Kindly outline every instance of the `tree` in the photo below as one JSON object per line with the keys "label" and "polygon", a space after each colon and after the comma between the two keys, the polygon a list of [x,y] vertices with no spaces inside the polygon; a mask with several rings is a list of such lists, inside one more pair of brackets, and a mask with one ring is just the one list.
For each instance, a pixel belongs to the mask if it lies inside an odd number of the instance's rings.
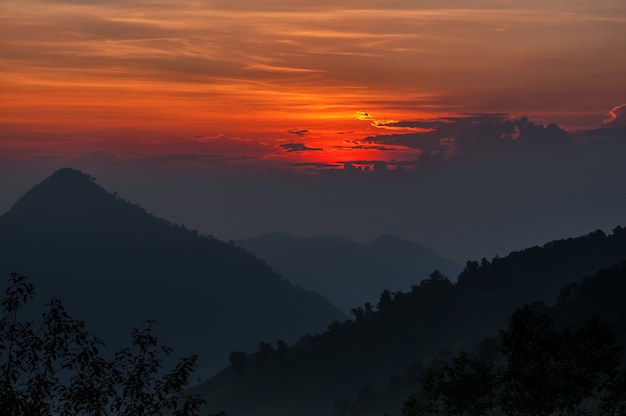
{"label": "tree", "polygon": [[591,401],[597,402],[606,392],[612,381],[617,378],[620,365],[619,348],[611,331],[595,319],[576,329],[557,329],[555,320],[534,310],[532,306],[526,305],[516,311],[511,318],[509,328],[501,333],[501,350],[507,359],[507,366],[502,377],[504,389],[501,396],[502,407],[505,412],[523,415],[549,415],[555,413],[567,413],[571,414],[579,412],[582,404]]}
{"label": "tree", "polygon": [[333,401],[334,405],[333,414],[335,416],[345,416],[349,415],[350,410],[352,406],[352,403],[349,397],[335,397]]}
{"label": "tree", "polygon": [[538,311],[538,305],[525,305],[512,315],[508,329],[500,333],[500,350],[505,361],[501,366],[492,352],[493,339],[483,342],[483,347],[487,346],[489,351],[485,353],[479,348],[479,354],[483,359],[470,357],[462,352],[456,358],[428,370],[421,383],[422,391],[405,402],[402,411],[402,416],[448,415],[465,416],[476,416],[491,414],[546,416],[559,414],[576,415],[600,414],[626,416],[626,370],[621,366],[619,348],[611,331],[595,318],[576,328],[559,329],[554,319]]}
{"label": "tree", "polygon": [[352,414],[357,415],[365,414],[369,411],[378,409],[378,405],[379,397],[378,393],[367,384],[365,384],[359,389],[356,402],[352,405]]}
{"label": "tree", "polygon": [[364,305],[364,312],[365,316],[369,316],[373,314],[374,312],[372,304],[370,302],[366,302]]}
{"label": "tree", "polygon": [[181,359],[172,372],[159,376],[162,369],[162,356],[171,354],[172,350],[159,344],[153,333],[154,321],[147,321],[142,328],[132,330],[132,346],[120,350],[110,359],[104,358],[100,351],[104,342],[86,331],[83,322],[70,317],[59,300],[51,300],[39,321],[21,319],[21,314],[26,304],[34,298],[35,288],[24,276],[13,273],[1,304],[3,316],[0,320],[0,407],[3,415],[13,416],[22,415],[48,416],[52,415],[135,416],[159,415],[167,412],[175,416],[185,416],[196,415],[204,402],[198,397],[185,394],[189,377],[196,364],[196,356]]}
{"label": "tree", "polygon": [[356,322],[358,322],[362,321],[365,317],[366,315],[364,310],[363,307],[359,306],[358,307],[351,309],[351,313],[354,317]]}
{"label": "tree", "polygon": [[287,353],[288,349],[287,343],[283,340],[281,339],[277,341],[277,344],[276,355],[280,358],[284,357]]}
{"label": "tree", "polygon": [[452,284],[448,277],[443,274],[438,270],[434,270],[429,276],[429,277],[425,279],[420,283],[420,287],[424,287],[445,288],[452,287]]}
{"label": "tree", "polygon": [[414,397],[408,401],[403,409],[403,416],[412,416],[434,414],[480,416],[492,412],[496,405],[495,397],[496,377],[492,367],[476,358],[470,358],[466,353],[462,352],[449,363],[443,363],[442,368],[432,368],[428,369],[422,381],[422,387],[426,400],[421,401]]}
{"label": "tree", "polygon": [[274,357],[275,351],[272,345],[268,343],[264,342],[260,342],[258,348],[257,354],[256,355],[256,359],[260,370],[264,364],[270,362]]}
{"label": "tree", "polygon": [[496,405],[494,398],[495,394],[496,378],[493,370],[490,366],[476,358],[470,358],[466,353],[462,352],[449,364],[445,364],[441,369],[428,371],[424,381],[424,389],[431,400],[438,404],[438,408],[442,409],[445,414],[461,416],[465,414],[469,416],[478,416],[491,413]]}
{"label": "tree", "polygon": [[229,360],[231,364],[231,368],[235,373],[238,380],[240,380],[243,370],[245,367],[247,359],[247,354],[243,351],[233,351],[229,356]]}
{"label": "tree", "polygon": [[389,290],[384,290],[380,295],[378,304],[377,305],[377,309],[380,311],[386,311],[393,301],[392,296]]}

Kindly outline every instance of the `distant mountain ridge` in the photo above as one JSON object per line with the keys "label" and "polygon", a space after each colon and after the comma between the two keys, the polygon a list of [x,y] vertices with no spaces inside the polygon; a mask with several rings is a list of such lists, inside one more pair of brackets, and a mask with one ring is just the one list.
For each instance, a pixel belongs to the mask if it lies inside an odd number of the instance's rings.
{"label": "distant mountain ridge", "polygon": [[11,210],[0,217],[0,276],[15,272],[27,275],[36,285],[42,304],[50,295],[61,298],[71,314],[86,321],[87,327],[110,344],[126,343],[129,327],[140,325],[144,319],[156,319],[161,323],[157,331],[164,345],[171,345],[178,355],[200,354],[203,376],[226,364],[230,350],[254,347],[261,340],[273,342],[280,338],[292,343],[305,331],[317,332],[325,328],[330,321],[345,318],[339,310],[318,294],[295,287],[258,259],[241,249],[153,216],[140,207],[104,190],[89,175],[73,169],[61,169],[35,186],[14,204]]}
{"label": "distant mountain ridge", "polygon": [[335,236],[327,236],[300,238],[284,233],[277,232],[237,241],[237,245],[244,248],[260,258],[290,281],[320,293],[349,314],[350,309],[367,302],[375,303],[382,290],[398,291],[409,290],[411,286],[418,283],[436,269],[454,279],[462,269],[462,266],[418,244],[390,235],[382,235],[367,245],[344,238]]}

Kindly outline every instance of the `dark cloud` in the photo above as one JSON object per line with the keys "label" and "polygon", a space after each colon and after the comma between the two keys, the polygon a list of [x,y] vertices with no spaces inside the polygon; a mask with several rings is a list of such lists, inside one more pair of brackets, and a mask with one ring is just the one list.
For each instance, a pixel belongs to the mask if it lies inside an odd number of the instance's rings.
{"label": "dark cloud", "polygon": [[343,162],[343,171],[349,174],[353,172],[361,172],[372,173],[388,172],[389,170],[390,163],[385,161],[351,161],[349,162]]}
{"label": "dark cloud", "polygon": [[571,137],[563,130],[554,124],[543,125],[534,123],[524,117],[515,119],[503,114],[468,114],[457,117],[450,117],[434,120],[421,120],[388,122],[384,126],[422,129],[421,131],[372,136],[365,138],[364,142],[385,145],[396,145],[420,150],[427,154],[443,153],[449,156],[457,156],[475,153],[491,154],[512,151],[543,150],[548,151],[567,146],[571,144]]}
{"label": "dark cloud", "polygon": [[419,149],[426,153],[442,151],[449,141],[455,139],[464,133],[471,129],[476,129],[476,125],[485,127],[506,122],[506,116],[499,114],[488,115],[486,114],[469,114],[458,117],[450,117],[434,120],[421,120],[399,121],[384,123],[380,123],[380,127],[414,128],[423,130],[409,133],[399,133],[371,136],[364,139],[365,142],[391,145],[397,145],[415,149]]}
{"label": "dark cloud", "polygon": [[356,144],[351,146],[349,145],[337,146],[333,146],[333,149],[342,150],[374,150],[387,152],[390,151],[403,151],[403,149],[399,149],[397,148],[379,145],[362,145]]}
{"label": "dark cloud", "polygon": [[398,133],[383,135],[370,136],[363,139],[363,142],[381,145],[389,145],[402,146],[413,149],[418,149],[425,152],[436,151],[441,149],[441,136],[435,132],[425,133],[415,133]]}
{"label": "dark cloud", "polygon": [[310,147],[303,143],[290,143],[286,144],[283,144],[279,146],[289,153],[293,152],[314,151],[319,151],[323,150],[322,148],[318,148]]}
{"label": "dark cloud", "polygon": [[379,122],[378,125],[382,127],[396,127],[405,128],[428,129],[438,130],[451,133],[458,132],[467,126],[474,124],[488,122],[486,121],[496,122],[512,118],[508,115],[503,113],[464,113],[459,116],[445,117],[433,120],[419,120]]}
{"label": "dark cloud", "polygon": [[299,162],[297,163],[289,163],[284,165],[285,167],[292,168],[303,168],[311,170],[317,172],[328,170],[336,170],[341,165],[338,163],[310,162]]}
{"label": "dark cloud", "polygon": [[407,161],[385,160],[359,160],[355,159],[353,160],[340,160],[336,163],[342,164],[342,165],[347,163],[354,165],[375,165],[398,166],[415,166],[417,162],[413,161]]}
{"label": "dark cloud", "polygon": [[210,142],[221,139],[226,137],[222,134],[217,134],[215,135],[196,135],[192,136],[192,139],[199,142]]}
{"label": "dark cloud", "polygon": [[297,136],[302,137],[307,133],[310,131],[307,129],[291,129],[287,131],[292,134],[299,135]]}

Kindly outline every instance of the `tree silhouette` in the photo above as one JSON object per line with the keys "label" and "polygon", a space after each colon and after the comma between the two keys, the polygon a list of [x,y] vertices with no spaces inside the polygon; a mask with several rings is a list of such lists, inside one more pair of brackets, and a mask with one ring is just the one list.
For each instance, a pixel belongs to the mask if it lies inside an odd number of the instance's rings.
{"label": "tree silhouette", "polygon": [[462,352],[449,363],[445,363],[439,368],[432,368],[428,369],[422,381],[422,388],[426,400],[421,401],[414,397],[405,403],[402,415],[407,416],[438,414],[464,416],[479,416],[492,413],[497,405],[494,393],[497,381],[495,372],[492,367],[476,358],[470,358],[466,353]]}
{"label": "tree silhouette", "polygon": [[612,381],[617,379],[620,365],[619,348],[611,331],[594,319],[576,330],[568,328],[559,330],[554,319],[534,310],[532,306],[526,305],[516,311],[511,318],[509,328],[501,333],[501,350],[507,358],[507,366],[502,377],[504,388],[501,397],[502,407],[506,412],[524,415],[549,415],[556,412],[573,414],[579,411],[583,402],[598,398],[599,393],[604,395]]}
{"label": "tree silhouette", "polygon": [[275,351],[272,345],[268,343],[261,341],[258,346],[258,350],[256,356],[257,363],[260,369],[267,363],[271,361],[274,357]]}
{"label": "tree silhouette", "polygon": [[196,356],[181,359],[173,371],[161,376],[162,356],[171,354],[172,350],[159,344],[153,332],[154,321],[147,321],[142,328],[132,330],[132,343],[130,347],[120,349],[112,359],[106,359],[99,353],[104,341],[86,332],[83,322],[70,317],[59,300],[52,299],[39,321],[23,320],[21,316],[27,303],[33,299],[36,288],[23,276],[13,273],[1,304],[2,314],[0,321],[0,407],[2,415],[15,416],[27,415],[48,416],[52,415],[137,416],[160,415],[165,411],[175,416],[186,416],[197,415],[204,400],[185,393],[189,377],[196,364]]}
{"label": "tree silhouette", "polygon": [[[540,305],[524,305],[512,315],[508,329],[500,333],[500,350],[505,359],[504,365],[498,366],[490,352],[487,360],[473,358],[462,352],[449,362],[429,369],[421,381],[422,393],[407,400],[402,409],[402,416],[446,415],[475,416],[494,414],[546,416],[559,414],[576,415],[600,414],[607,415],[626,415],[626,372],[621,366],[619,348],[611,331],[594,319],[577,328],[559,329],[555,320],[538,310]],[[491,339],[483,344],[492,344]]]}
{"label": "tree silhouette", "polygon": [[247,360],[247,354],[243,351],[233,351],[229,356],[229,360],[231,364],[231,368],[235,373],[238,380],[240,380],[242,374],[246,364]]}
{"label": "tree silhouette", "polygon": [[277,357],[281,358],[285,356],[286,355],[288,350],[288,346],[286,342],[281,339],[277,341],[277,346],[276,353]]}

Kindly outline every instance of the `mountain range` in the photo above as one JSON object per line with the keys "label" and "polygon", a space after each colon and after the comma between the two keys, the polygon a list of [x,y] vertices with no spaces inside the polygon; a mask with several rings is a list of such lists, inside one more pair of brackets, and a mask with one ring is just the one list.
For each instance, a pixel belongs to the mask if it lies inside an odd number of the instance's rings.
{"label": "mountain range", "polygon": [[[149,214],[145,209],[101,188],[90,175],[73,169],[61,169],[31,189],[0,217],[0,275],[15,272],[27,275],[36,286],[41,304],[51,297],[61,298],[70,314],[85,321],[87,328],[113,348],[129,343],[129,329],[148,319],[157,319],[159,341],[174,348],[176,355],[199,354],[201,367],[197,375],[216,374],[190,390],[206,398],[208,412],[227,410],[231,416],[250,416],[259,414],[316,416],[332,414],[369,416],[396,413],[400,405],[417,387],[417,377],[425,366],[451,355],[456,349],[475,350],[505,327],[512,312],[522,304],[532,302],[559,319],[562,325],[574,325],[595,315],[614,330],[621,347],[626,346],[626,329],[623,318],[626,299],[626,229],[618,226],[609,234],[598,230],[579,237],[557,240],[494,258],[468,261],[463,268],[423,247],[392,236],[383,236],[366,245],[336,237],[297,238],[280,232],[230,244]],[[309,288],[315,288],[337,302],[343,311]],[[345,319],[347,309],[354,319]],[[174,365],[175,356],[166,365]]]}
{"label": "mountain range", "polygon": [[406,292],[382,292],[376,305],[367,304],[354,309],[354,319],[332,323],[325,333],[304,335],[297,344],[279,353],[260,345],[256,351],[250,349],[243,365],[232,365],[193,389],[207,399],[210,411],[224,410],[233,416],[250,416],[258,414],[315,416],[320,415],[365,415],[398,414],[402,402],[418,389],[417,379],[423,366],[450,356],[460,349],[472,352],[485,337],[493,337],[506,327],[509,317],[521,304],[538,302],[545,307],[555,305],[552,311],[564,324],[573,324],[597,316],[615,331],[622,347],[626,347],[626,329],[623,318],[626,295],[626,228],[616,227],[610,235],[598,230],[583,236],[554,241],[488,260],[468,261],[455,283],[437,271]]}
{"label": "mountain range", "polygon": [[234,243],[268,262],[269,266],[291,282],[320,293],[348,314],[352,308],[367,302],[376,302],[382,290],[405,291],[425,278],[435,269],[454,279],[462,269],[461,265],[413,242],[389,235],[382,235],[367,245],[336,236],[328,236],[300,238],[284,233],[271,233],[248,239],[239,240]]}
{"label": "mountain range", "polygon": [[144,209],[104,190],[88,174],[72,169],[61,169],[34,187],[16,202],[9,211],[0,217],[0,274],[8,277],[11,272],[25,274],[36,285],[41,304],[51,297],[61,298],[71,315],[85,321],[87,328],[113,347],[128,344],[131,327],[140,326],[143,320],[154,319],[159,322],[157,332],[163,344],[173,347],[177,355],[199,354],[200,358],[199,376],[210,374],[225,365],[231,350],[254,347],[261,340],[295,342],[303,332],[321,332],[331,321],[346,318],[343,313],[317,293],[294,286],[260,260],[242,249],[151,215]]}

